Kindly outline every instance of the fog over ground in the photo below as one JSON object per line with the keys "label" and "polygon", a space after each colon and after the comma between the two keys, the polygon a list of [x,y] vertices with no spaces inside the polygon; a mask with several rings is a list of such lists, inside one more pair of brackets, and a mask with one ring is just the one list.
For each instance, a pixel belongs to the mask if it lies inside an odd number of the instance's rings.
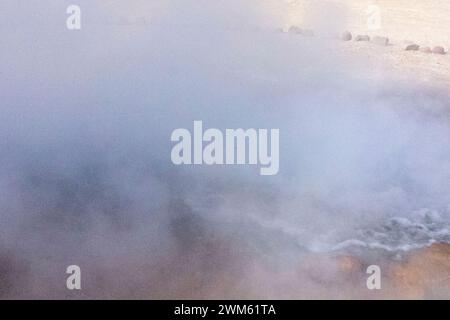
{"label": "fog over ground", "polygon": [[[450,241],[450,116],[446,93],[399,82],[390,74],[374,79],[362,60],[337,53],[334,42],[319,37],[297,38],[273,32],[283,22],[283,2],[273,1],[118,1],[75,1],[82,7],[83,29],[72,33],[65,28],[66,8],[72,1],[4,1],[0,3],[0,209],[0,298],[294,298],[325,294],[326,286],[312,281],[309,273],[291,276],[306,253],[344,250],[356,246],[399,252],[436,241]],[[256,166],[174,166],[170,159],[172,130],[179,128],[192,130],[193,120],[202,120],[205,128],[280,128],[280,171],[277,176],[261,177]],[[81,266],[83,291],[73,293],[65,289],[65,268],[72,263]],[[332,275],[334,266],[317,266]],[[138,23],[141,17],[150,17],[143,26]]]}

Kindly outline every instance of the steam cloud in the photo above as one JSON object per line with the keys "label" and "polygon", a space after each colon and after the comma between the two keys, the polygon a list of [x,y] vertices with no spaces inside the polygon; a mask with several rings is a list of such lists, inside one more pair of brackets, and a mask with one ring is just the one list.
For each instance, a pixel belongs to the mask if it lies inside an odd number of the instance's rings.
{"label": "steam cloud", "polygon": [[[361,234],[362,230],[375,230],[392,220],[413,224],[428,219],[440,220],[439,226],[447,226],[450,220],[450,127],[447,97],[443,92],[401,84],[387,77],[381,84],[369,79],[363,63],[337,53],[329,42],[313,38],[294,38],[271,31],[281,23],[283,3],[271,1],[155,1],[106,1],[78,1],[83,11],[83,31],[71,33],[64,28],[65,3],[47,1],[5,1],[1,2],[0,55],[1,117],[0,136],[0,298],[285,298],[309,296],[321,286],[307,281],[311,275],[292,275],[292,271],[308,252],[333,250],[351,240],[370,245],[371,240],[389,247],[426,243],[434,238],[449,239],[445,232],[398,240],[389,232],[387,240]],[[175,167],[170,160],[170,135],[173,129],[191,127],[194,120],[201,120],[209,128],[280,128],[280,175],[261,178],[254,167]],[[81,265],[84,289],[76,293],[65,290],[65,268],[71,264]],[[112,24],[123,16],[132,22],[141,15],[151,17],[147,26]],[[325,272],[333,273],[333,266],[323,267]]]}

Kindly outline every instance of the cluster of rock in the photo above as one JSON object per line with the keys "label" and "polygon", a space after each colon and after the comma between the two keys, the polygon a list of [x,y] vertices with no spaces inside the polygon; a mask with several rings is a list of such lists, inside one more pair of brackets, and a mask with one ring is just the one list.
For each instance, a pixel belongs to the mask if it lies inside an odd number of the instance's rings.
{"label": "cluster of rock", "polygon": [[[364,41],[366,42],[370,42],[370,41],[376,44],[384,46],[388,46],[390,44],[389,39],[390,38],[377,36],[371,39],[371,37],[367,35],[356,35],[354,38],[355,41],[360,42]],[[350,41],[353,39],[353,35],[348,31],[346,31],[341,35],[341,39],[344,41]]]}
{"label": "cluster of rock", "polygon": [[288,33],[293,34],[301,35],[306,36],[314,36],[314,31],[310,29],[303,29],[297,26],[291,26],[288,31]]}
{"label": "cluster of rock", "polygon": [[[443,46],[436,46],[433,48],[425,46],[421,46],[415,43],[407,43],[404,48],[405,51],[420,51],[426,53],[431,53],[435,54],[444,55],[447,53]],[[371,39],[371,37],[367,35],[356,35],[353,40],[358,41],[365,41],[369,42],[370,41],[376,44],[384,46],[390,45],[389,38],[385,37],[376,36]],[[350,41],[353,39],[353,35],[349,31],[345,31],[341,36],[341,40],[346,41]]]}
{"label": "cluster of rock", "polygon": [[437,46],[433,48],[426,46],[421,46],[417,44],[413,43],[405,45],[405,51],[420,51],[426,53],[431,53],[435,54],[444,55],[447,53],[444,48],[444,47],[441,46]]}
{"label": "cluster of rock", "polygon": [[[350,31],[346,31],[339,37],[343,41],[351,41],[353,40],[357,42],[371,42],[377,45],[383,46],[387,46],[391,45],[390,41],[388,37],[376,36],[372,37],[372,38],[368,35],[360,34],[353,36]],[[431,53],[441,55],[447,54],[445,48],[441,46],[436,46],[432,48],[427,46],[421,46],[415,43],[410,42],[404,45],[404,51],[418,51],[426,53]],[[294,35],[299,35],[312,37],[315,35],[313,30],[309,29],[304,29],[298,26],[292,26],[285,30],[279,29],[280,32],[288,33]]]}

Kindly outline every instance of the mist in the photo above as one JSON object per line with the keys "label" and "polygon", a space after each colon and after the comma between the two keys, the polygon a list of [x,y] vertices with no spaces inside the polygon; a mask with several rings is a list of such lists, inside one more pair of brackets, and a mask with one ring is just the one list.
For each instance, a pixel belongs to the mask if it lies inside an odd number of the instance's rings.
{"label": "mist", "polygon": [[[83,29],[72,33],[65,28],[65,1],[2,1],[0,29],[0,112],[0,298],[296,298],[328,295],[326,286],[314,281],[314,274],[299,271],[298,265],[311,253],[362,247],[396,252],[427,245],[435,241],[450,241],[450,118],[447,93],[419,86],[413,80],[405,84],[389,74],[377,82],[357,56],[346,56],[333,49],[335,42],[318,37],[298,38],[275,32],[285,17],[285,3],[274,1],[181,1],[112,1],[78,1],[83,13]],[[280,128],[280,173],[275,176],[260,176],[255,166],[174,166],[170,159],[172,130],[192,127],[194,120],[201,120],[207,128]],[[82,267],[83,288],[79,293],[68,292],[65,287],[66,267],[72,264]],[[317,268],[333,277],[335,267],[329,262]],[[144,26],[137,23],[142,16],[148,17]],[[420,224],[422,233],[408,231]]]}

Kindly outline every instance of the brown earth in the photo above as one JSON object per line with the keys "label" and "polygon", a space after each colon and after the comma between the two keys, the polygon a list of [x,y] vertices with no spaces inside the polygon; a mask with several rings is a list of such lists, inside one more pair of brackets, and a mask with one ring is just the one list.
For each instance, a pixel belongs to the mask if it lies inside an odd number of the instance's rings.
{"label": "brown earth", "polygon": [[[362,292],[360,287],[355,289],[361,293],[361,295],[355,294],[361,298],[390,299],[450,299],[450,244],[435,244],[427,248],[410,252],[400,261],[387,261],[380,266],[382,271],[382,286],[381,290],[377,290]],[[340,271],[344,277],[349,277],[353,279],[361,278],[367,267],[366,263],[354,256],[338,256],[337,259]]]}

